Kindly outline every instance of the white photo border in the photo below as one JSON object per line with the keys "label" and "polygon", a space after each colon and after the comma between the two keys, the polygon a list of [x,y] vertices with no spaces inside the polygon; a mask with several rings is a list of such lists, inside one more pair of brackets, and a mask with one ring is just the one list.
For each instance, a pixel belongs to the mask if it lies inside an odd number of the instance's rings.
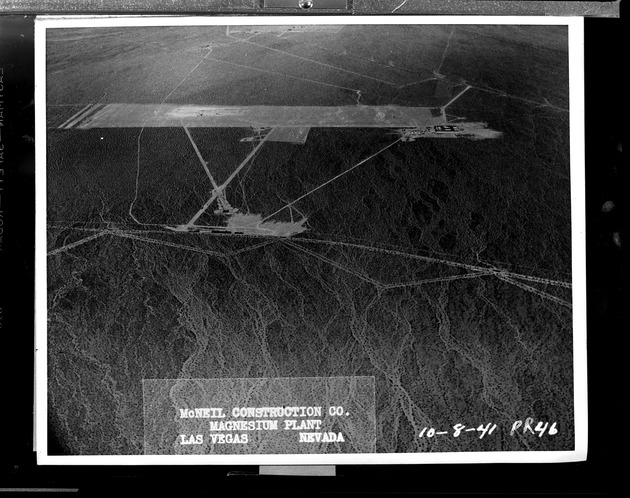
{"label": "white photo border", "polygon": [[[36,166],[35,189],[36,196],[35,217],[35,406],[34,443],[38,465],[340,465],[500,463],[542,463],[582,461],[586,459],[588,442],[586,321],[585,181],[584,120],[584,19],[580,17],[486,16],[281,16],[242,17],[48,16],[38,16],[35,21],[35,92]],[[47,345],[46,166],[46,35],[48,29],[70,28],[108,27],[282,25],[316,25],[424,24],[525,25],[563,25],[568,27],[569,51],[569,97],[572,263],[574,411],[575,445],[572,451],[508,451],[429,453],[319,454],[299,455],[178,455],[174,456],[130,455],[53,456],[48,454]]]}

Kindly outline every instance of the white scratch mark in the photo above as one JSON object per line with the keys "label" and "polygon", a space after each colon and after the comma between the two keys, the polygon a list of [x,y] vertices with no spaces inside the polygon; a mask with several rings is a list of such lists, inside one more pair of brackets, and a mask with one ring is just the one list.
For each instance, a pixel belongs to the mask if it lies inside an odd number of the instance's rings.
{"label": "white scratch mark", "polygon": [[408,0],[405,0],[393,10],[392,13],[396,13],[395,12],[406,4]]}

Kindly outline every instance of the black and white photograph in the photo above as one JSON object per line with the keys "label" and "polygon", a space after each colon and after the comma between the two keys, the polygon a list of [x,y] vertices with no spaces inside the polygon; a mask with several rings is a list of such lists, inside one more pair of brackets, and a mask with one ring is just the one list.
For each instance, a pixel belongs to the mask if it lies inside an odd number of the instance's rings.
{"label": "black and white photograph", "polygon": [[409,16],[385,18],[295,17],[91,20],[37,19],[37,176],[36,233],[37,449],[39,463],[260,463],[281,464],[535,462],[584,460],[587,452],[582,120],[581,18],[437,18]]}

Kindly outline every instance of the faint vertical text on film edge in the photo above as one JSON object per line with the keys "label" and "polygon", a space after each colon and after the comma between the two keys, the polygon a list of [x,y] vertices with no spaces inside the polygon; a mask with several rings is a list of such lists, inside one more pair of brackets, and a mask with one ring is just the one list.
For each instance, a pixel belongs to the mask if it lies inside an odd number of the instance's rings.
{"label": "faint vertical text on film edge", "polygon": [[4,219],[2,205],[2,194],[4,187],[4,149],[5,147],[2,138],[2,131],[4,124],[4,80],[3,82],[4,74],[4,69],[0,65],[0,252],[3,252],[3,243]]}

